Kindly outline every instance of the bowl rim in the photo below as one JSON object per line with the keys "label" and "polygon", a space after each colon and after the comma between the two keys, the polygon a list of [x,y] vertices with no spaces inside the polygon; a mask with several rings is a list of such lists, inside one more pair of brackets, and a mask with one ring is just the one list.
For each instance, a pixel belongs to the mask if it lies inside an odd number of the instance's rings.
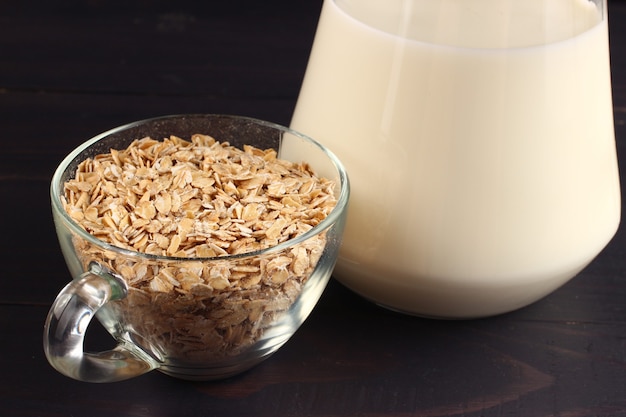
{"label": "bowl rim", "polygon": [[[50,195],[52,207],[55,217],[62,221],[72,233],[93,244],[107,251],[115,252],[125,256],[142,258],[148,260],[170,262],[225,261],[267,255],[280,252],[303,242],[333,226],[347,210],[350,192],[350,184],[347,172],[342,163],[333,152],[309,136],[282,125],[256,118],[229,114],[207,113],[191,113],[189,114],[173,114],[143,119],[124,124],[100,133],[76,147],[62,160],[55,170],[50,185]],[[209,257],[181,257],[151,254],[121,247],[102,241],[82,228],[66,211],[61,203],[62,187],[61,179],[71,163],[86,149],[108,136],[144,124],[177,118],[223,118],[250,122],[291,134],[300,138],[318,148],[327,156],[337,171],[339,179],[339,194],[336,205],[323,220],[305,233],[270,247],[250,252]]]}

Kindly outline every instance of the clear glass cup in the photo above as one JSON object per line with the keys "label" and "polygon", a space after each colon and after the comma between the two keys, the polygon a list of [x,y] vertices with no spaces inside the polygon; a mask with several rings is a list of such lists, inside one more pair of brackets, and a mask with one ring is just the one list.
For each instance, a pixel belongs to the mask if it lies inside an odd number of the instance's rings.
{"label": "clear glass cup", "polygon": [[554,291],[588,265],[612,238],[620,221],[620,191],[613,124],[606,0],[325,0],[306,72],[291,125],[333,149],[351,174],[352,194],[347,225],[334,276],[352,290],[385,307],[415,315],[445,318],[468,318],[490,316],[523,307]]}
{"label": "clear glass cup", "polygon": [[[323,292],[334,267],[343,231],[349,194],[348,178],[340,161],[329,151],[308,137],[282,126],[244,117],[216,115],[178,115],[145,120],[122,126],[101,134],[79,146],[62,161],[54,174],[51,185],[51,195],[53,216],[62,251],[73,279],[58,295],[51,308],[45,324],[44,349],[49,362],[61,373],[78,380],[92,382],[111,382],[131,378],[155,369],[172,376],[190,380],[220,379],[245,371],[267,358],[287,341],[309,315]],[[251,145],[261,149],[274,148],[281,159],[308,163],[319,176],[335,181],[337,204],[327,216],[309,231],[267,249],[235,255],[201,258],[158,256],[112,246],[88,233],[73,220],[63,207],[64,183],[75,175],[77,165],[88,157],[127,147],[131,141],[148,136],[158,140],[173,135],[188,139],[195,133],[205,134],[235,146]],[[214,270],[240,274],[238,284],[227,291],[215,291],[219,286],[196,285],[183,291],[152,292],[136,288],[134,281],[147,275],[171,277],[183,288],[186,276],[194,274],[208,281]],[[115,349],[102,352],[84,352],[83,345],[87,328],[94,315],[117,341]],[[275,281],[273,265],[289,260],[293,262],[304,261],[296,272],[294,263],[284,267],[290,273]]]}

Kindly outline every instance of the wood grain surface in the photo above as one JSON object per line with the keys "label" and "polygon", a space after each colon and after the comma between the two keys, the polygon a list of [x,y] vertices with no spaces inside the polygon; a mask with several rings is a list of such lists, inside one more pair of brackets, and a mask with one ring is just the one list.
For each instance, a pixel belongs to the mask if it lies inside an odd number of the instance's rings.
{"label": "wood grain surface", "polygon": [[[576,278],[546,298],[522,310],[489,319],[465,321],[438,321],[406,316],[374,306],[332,280],[315,310],[295,336],[274,356],[249,372],[221,382],[195,383],[181,381],[153,372],[129,381],[105,385],[76,382],[57,373],[47,363],[42,350],[43,323],[51,302],[69,278],[56,238],[50,210],[48,188],[54,168],[71,149],[92,136],[126,122],[160,115],[191,112],[240,114],[288,124],[303,77],[322,0],[245,0],[213,1],[117,0],[29,1],[7,0],[0,2],[0,208],[2,228],[0,311],[0,416],[412,416],[626,416],[626,233],[621,229],[605,251]],[[615,119],[618,151],[622,165],[626,167],[626,2],[609,0]],[[97,325],[92,325],[87,340],[88,350],[112,346],[114,341]]]}

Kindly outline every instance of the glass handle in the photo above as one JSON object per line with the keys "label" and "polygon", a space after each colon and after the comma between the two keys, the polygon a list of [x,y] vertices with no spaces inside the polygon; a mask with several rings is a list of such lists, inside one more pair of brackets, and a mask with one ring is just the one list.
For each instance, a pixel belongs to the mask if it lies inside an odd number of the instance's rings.
{"label": "glass handle", "polygon": [[62,374],[80,381],[91,382],[115,382],[138,376],[158,367],[158,363],[147,354],[142,354],[139,348],[133,348],[130,343],[121,342],[112,350],[93,353],[84,352],[83,348],[85,335],[89,324],[99,309],[109,301],[123,299],[127,293],[127,287],[125,282],[96,263],[92,263],[87,271],[77,280],[72,281],[59,293],[50,310],[45,323],[44,332],[44,350],[49,363]]}

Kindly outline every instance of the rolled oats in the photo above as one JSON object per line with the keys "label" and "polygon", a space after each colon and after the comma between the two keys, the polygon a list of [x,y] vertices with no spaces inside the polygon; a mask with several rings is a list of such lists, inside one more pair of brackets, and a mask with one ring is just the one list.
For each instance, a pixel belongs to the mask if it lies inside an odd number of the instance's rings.
{"label": "rolled oats", "polygon": [[[259,339],[266,328],[292,305],[319,260],[326,242],[325,234],[321,233],[299,244],[272,254],[241,257],[227,257],[266,249],[305,233],[327,216],[336,204],[333,182],[316,176],[307,164],[278,160],[276,150],[264,150],[249,146],[239,149],[206,135],[196,134],[188,141],[174,136],[158,141],[148,137],[136,140],[126,149],[112,150],[81,162],[74,178],[66,182],[63,199],[65,210],[82,228],[102,241],[121,248],[158,256],[154,257],[134,257],[103,249],[85,240],[74,239],[77,252],[85,266],[94,259],[106,265],[125,279],[129,286],[129,295],[114,306],[132,323],[136,332],[157,342],[164,354],[209,360],[220,356],[236,354]],[[216,258],[209,261],[194,261],[195,258]]]}

